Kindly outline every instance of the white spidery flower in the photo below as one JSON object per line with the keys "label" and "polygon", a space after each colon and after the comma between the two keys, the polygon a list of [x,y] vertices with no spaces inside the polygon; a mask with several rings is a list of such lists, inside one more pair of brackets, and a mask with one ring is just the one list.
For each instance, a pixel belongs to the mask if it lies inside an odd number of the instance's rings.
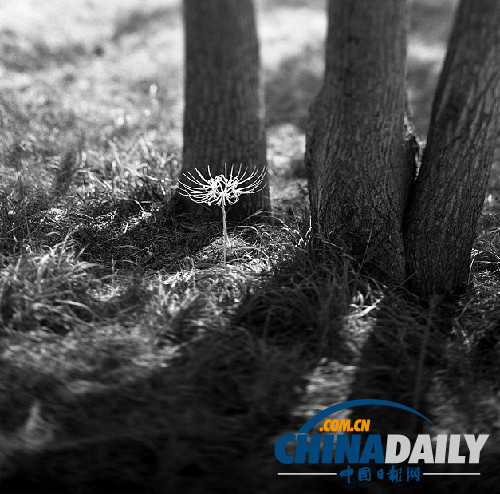
{"label": "white spidery flower", "polygon": [[226,255],[228,239],[227,233],[226,214],[226,207],[235,204],[243,194],[251,194],[262,190],[265,185],[266,172],[266,168],[261,170],[255,169],[250,173],[241,163],[236,173],[233,164],[228,175],[222,174],[213,177],[209,165],[208,168],[208,178],[205,178],[197,168],[195,170],[197,177],[190,172],[184,172],[185,182],[179,181],[179,193],[197,203],[211,205],[216,204],[221,208],[222,212],[223,238],[223,255],[224,267],[227,268],[226,259]]}
{"label": "white spidery flower", "polygon": [[261,171],[255,168],[252,172],[248,172],[241,164],[236,172],[233,164],[230,169],[229,178],[225,175],[221,174],[214,177],[211,172],[210,166],[208,166],[208,173],[209,177],[205,178],[198,169],[194,169],[198,177],[189,172],[183,173],[187,182],[180,182],[179,187],[179,193],[189,198],[197,203],[205,203],[209,205],[215,204],[222,208],[236,203],[242,194],[251,194],[262,190],[266,173],[265,168]]}

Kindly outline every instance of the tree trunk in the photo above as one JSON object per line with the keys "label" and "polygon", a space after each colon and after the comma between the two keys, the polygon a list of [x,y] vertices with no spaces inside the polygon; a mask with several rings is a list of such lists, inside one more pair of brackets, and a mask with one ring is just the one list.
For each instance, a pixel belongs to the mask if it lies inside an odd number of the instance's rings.
{"label": "tree trunk", "polygon": [[312,222],[314,231],[335,244],[342,246],[361,261],[397,281],[402,281],[405,276],[405,258],[403,242],[402,223],[409,188],[414,175],[414,159],[406,159],[404,144],[406,34],[406,2],[399,0],[329,0],[329,26],[326,51],[326,63],[324,84],[311,110],[306,149],[306,164],[309,174]]}
{"label": "tree trunk", "polygon": [[411,287],[417,293],[426,297],[462,288],[468,281],[471,250],[484,199],[500,121],[500,2],[496,0],[462,0],[458,7],[446,57],[434,101],[426,149],[407,216],[405,238]]}
{"label": "tree trunk", "polygon": [[[207,177],[207,165],[211,166],[212,174],[224,174],[226,164],[228,172],[232,164],[242,164],[250,170],[255,168],[262,170],[266,165],[266,142],[263,103],[263,94],[260,77],[259,50],[253,0],[185,0],[186,63],[184,133],[184,170],[193,172],[196,167]],[[242,196],[237,204],[228,208],[228,218],[235,220],[243,219],[261,210],[269,210],[269,186],[267,185],[262,191]],[[187,205],[193,213],[200,213],[204,207],[188,201]]]}

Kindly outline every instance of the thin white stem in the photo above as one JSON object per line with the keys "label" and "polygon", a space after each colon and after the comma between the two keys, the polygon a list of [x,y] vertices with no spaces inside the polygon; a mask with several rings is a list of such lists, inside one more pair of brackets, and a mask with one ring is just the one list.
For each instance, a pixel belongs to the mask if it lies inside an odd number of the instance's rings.
{"label": "thin white stem", "polygon": [[227,246],[227,235],[226,214],[226,210],[224,202],[223,202],[221,207],[222,209],[223,234],[223,256],[224,268],[226,268]]}

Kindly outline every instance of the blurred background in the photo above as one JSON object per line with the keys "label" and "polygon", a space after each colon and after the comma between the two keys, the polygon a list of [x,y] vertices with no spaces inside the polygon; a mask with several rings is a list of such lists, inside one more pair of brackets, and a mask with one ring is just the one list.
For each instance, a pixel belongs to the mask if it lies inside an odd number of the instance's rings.
{"label": "blurred background", "polygon": [[[151,140],[159,140],[172,151],[181,148],[183,52],[182,5],[180,0],[73,0],[70,5],[64,0],[41,2],[34,0],[2,0],[0,7],[0,95],[9,101],[8,92],[15,92],[15,100],[29,106],[30,118],[41,112],[58,112],[53,129],[55,135],[85,127],[88,140],[131,137],[140,130],[149,132]],[[326,19],[326,0],[258,0],[258,9],[262,59],[265,79],[270,163],[277,174],[288,172],[302,174],[301,163],[308,108],[321,83]],[[411,0],[410,5],[408,56],[408,88],[415,124],[421,139],[425,139],[434,90],[444,55],[456,0]]]}
{"label": "blurred background", "polygon": [[[181,148],[183,52],[182,7],[180,0],[84,0],[39,2],[35,0],[3,0],[0,4],[0,96],[24,117],[30,119],[38,132],[42,126],[47,141],[53,148],[65,140],[65,134],[84,129],[90,149],[106,139],[132,139],[139,132],[146,133],[151,140],[177,152]],[[269,131],[270,162],[276,174],[292,172],[300,175],[308,108],[321,83],[326,22],[325,0],[259,0],[258,5],[259,29],[266,90],[267,116]],[[408,50],[408,69],[409,91],[416,126],[421,138],[425,137],[434,89],[445,51],[455,0],[412,0],[411,5]],[[44,121],[36,125],[37,118]]]}

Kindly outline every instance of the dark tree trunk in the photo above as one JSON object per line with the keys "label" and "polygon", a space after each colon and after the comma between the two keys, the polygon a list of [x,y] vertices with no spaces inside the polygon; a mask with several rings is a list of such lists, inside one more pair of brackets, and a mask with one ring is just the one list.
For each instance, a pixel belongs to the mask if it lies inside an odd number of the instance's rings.
{"label": "dark tree trunk", "polygon": [[425,297],[462,288],[468,281],[471,250],[484,199],[500,123],[500,3],[496,0],[462,0],[458,7],[447,54],[435,97],[426,149],[407,216],[405,237],[410,281],[413,290]]}
{"label": "dark tree trunk", "polygon": [[404,146],[406,31],[406,2],[399,0],[329,0],[329,26],[326,53],[325,82],[312,108],[306,148],[306,165],[309,170],[311,206],[313,229],[328,240],[345,248],[356,257],[397,281],[402,281],[405,276],[405,257],[403,243],[402,223],[408,192],[414,173],[414,158],[406,159]]}
{"label": "dark tree trunk", "polygon": [[[231,164],[242,164],[250,170],[257,168],[261,171],[266,165],[266,144],[262,89],[260,78],[259,50],[253,0],[185,0],[186,64],[184,132],[184,171],[193,171],[196,167],[207,177],[207,165],[211,165],[212,174],[223,174],[226,163],[229,171]],[[237,204],[228,209],[228,217],[234,220],[246,218],[259,210],[269,210],[269,185],[257,193],[242,196]],[[202,206],[187,201],[193,213],[200,213]]]}

